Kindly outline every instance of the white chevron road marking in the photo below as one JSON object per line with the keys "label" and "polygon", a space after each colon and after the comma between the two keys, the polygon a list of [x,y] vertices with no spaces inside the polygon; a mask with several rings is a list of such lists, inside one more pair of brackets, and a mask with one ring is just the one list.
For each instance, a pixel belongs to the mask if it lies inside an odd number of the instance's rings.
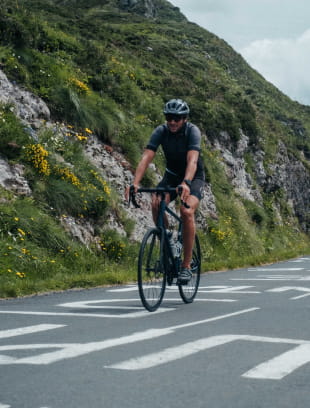
{"label": "white chevron road marking", "polygon": [[[94,352],[112,348],[113,347],[120,346],[152,339],[168,335],[174,333],[176,330],[209,323],[241,315],[258,310],[259,308],[242,309],[228,314],[220,315],[197,321],[182,324],[161,329],[151,329],[116,338],[96,342],[84,343],[67,343],[59,344],[55,343],[49,344],[31,344],[4,346],[0,346],[0,365],[17,364],[23,364],[44,365],[67,359],[73,358]],[[51,350],[48,352],[19,358],[6,355],[6,351],[12,352],[20,350]]]}
{"label": "white chevron road marking", "polygon": [[38,325],[30,326],[13,329],[5,330],[1,330],[0,333],[0,339],[8,338],[16,336],[20,336],[22,335],[35,333],[44,331],[56,329],[57,328],[66,327],[66,325],[45,324],[40,324]]}

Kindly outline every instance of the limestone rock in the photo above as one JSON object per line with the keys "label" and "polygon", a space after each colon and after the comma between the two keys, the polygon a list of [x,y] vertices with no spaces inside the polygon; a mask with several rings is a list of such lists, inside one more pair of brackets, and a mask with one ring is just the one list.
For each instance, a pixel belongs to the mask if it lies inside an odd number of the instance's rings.
{"label": "limestone rock", "polygon": [[246,165],[244,156],[248,149],[248,137],[242,133],[235,149],[233,149],[229,134],[226,132],[221,132],[220,138],[214,143],[216,149],[219,150],[222,156],[225,170],[227,176],[233,186],[236,193],[243,198],[250,201],[262,203],[262,199],[261,194],[250,174],[246,170]]}
{"label": "limestone rock", "polygon": [[27,196],[31,194],[31,190],[26,179],[23,176],[24,167],[19,164],[9,165],[8,162],[0,157],[0,185],[7,190],[11,191],[16,194],[21,195],[25,195]]}
{"label": "limestone rock", "polygon": [[42,121],[50,119],[50,112],[48,107],[43,100],[28,91],[21,88],[17,85],[10,82],[4,72],[0,69],[0,102],[6,104],[11,104],[14,108],[16,116],[22,120],[24,124],[33,126],[35,128],[42,127]]}

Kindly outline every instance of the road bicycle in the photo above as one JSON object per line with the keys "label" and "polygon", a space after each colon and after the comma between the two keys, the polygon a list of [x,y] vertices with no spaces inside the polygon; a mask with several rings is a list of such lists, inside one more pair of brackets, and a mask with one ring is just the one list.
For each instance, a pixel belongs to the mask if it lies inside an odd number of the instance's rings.
{"label": "road bicycle", "polygon": [[[166,187],[150,188],[138,188],[137,193],[147,193],[156,194],[160,197],[158,214],[156,226],[149,229],[144,236],[140,248],[138,262],[138,285],[139,293],[143,306],[150,312],[156,311],[162,302],[167,284],[170,286],[174,284],[178,286],[179,293],[182,299],[185,303],[189,303],[193,302],[198,290],[200,278],[201,260],[201,256],[199,240],[197,234],[195,237],[191,265],[192,276],[189,282],[185,285],[178,283],[178,275],[181,268],[183,254],[182,231],[183,224],[181,219],[166,203],[166,194],[178,192],[180,196],[182,186],[177,188]],[[166,230],[164,223],[164,217],[165,213],[169,214],[175,220],[175,228],[174,233]],[[137,202],[135,192],[131,186],[130,193],[130,200],[136,208],[141,208]],[[186,202],[181,204],[187,206]]]}

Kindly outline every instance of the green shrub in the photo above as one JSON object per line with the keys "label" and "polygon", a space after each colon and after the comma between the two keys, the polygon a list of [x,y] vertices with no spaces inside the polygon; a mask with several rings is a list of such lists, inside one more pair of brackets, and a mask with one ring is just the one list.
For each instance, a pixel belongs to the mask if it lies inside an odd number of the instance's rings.
{"label": "green shrub", "polygon": [[99,243],[102,252],[107,259],[119,262],[124,259],[128,252],[127,253],[128,242],[115,231],[113,230],[105,230],[101,235]]}
{"label": "green shrub", "polygon": [[51,103],[50,107],[52,111],[56,116],[78,128],[89,128],[96,132],[104,141],[113,141],[113,136],[116,131],[124,119],[123,115],[119,111],[114,101],[107,99],[101,98],[97,95],[90,93],[81,94],[75,89],[65,84],[52,88],[50,97]]}
{"label": "green shrub", "polygon": [[25,131],[20,121],[19,121],[14,113],[14,107],[7,105],[0,105],[0,154],[4,155],[9,159],[13,159],[18,157],[21,155],[22,149],[31,139],[31,138]]}
{"label": "green shrub", "polygon": [[59,215],[65,214],[83,218],[85,217],[98,218],[104,214],[109,202],[110,190],[104,180],[99,188],[94,184],[89,181],[84,183],[73,173],[71,169],[64,167],[54,167],[52,175],[45,181],[44,185],[39,182],[34,183],[33,188],[33,192],[37,200],[42,201],[47,203],[49,207]]}
{"label": "green shrub", "polygon": [[[27,145],[25,152],[25,162],[31,166],[27,172],[27,176],[33,191],[34,196],[39,202],[43,202],[54,212],[59,215],[65,214],[82,218],[86,217],[97,218],[101,217],[109,206],[111,191],[107,183],[86,159],[82,154],[80,149],[75,149],[71,150],[71,164],[65,163],[52,154],[39,143]],[[51,143],[55,149],[55,142],[58,149],[61,144],[61,150],[66,144],[76,146],[76,141],[61,143],[61,138],[58,134],[59,137]],[[42,134],[43,140],[50,132]],[[77,155],[72,154],[77,150]]]}
{"label": "green shrub", "polygon": [[247,200],[243,202],[244,205],[248,215],[251,221],[257,225],[259,227],[264,227],[266,224],[268,218],[266,213],[263,207],[260,206],[254,202]]}

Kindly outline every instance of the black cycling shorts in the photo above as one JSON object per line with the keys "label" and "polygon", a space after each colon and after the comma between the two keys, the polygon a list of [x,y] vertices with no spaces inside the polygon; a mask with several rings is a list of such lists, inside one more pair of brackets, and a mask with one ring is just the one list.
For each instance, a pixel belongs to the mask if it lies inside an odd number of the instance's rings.
{"label": "black cycling shorts", "polygon": [[[176,187],[182,183],[183,179],[183,178],[171,174],[167,172],[166,171],[162,180],[161,180],[157,186],[158,187]],[[192,195],[196,197],[200,200],[202,199],[202,195],[205,182],[203,179],[199,178],[194,178],[192,181],[190,191],[190,195]],[[172,201],[177,197],[177,193],[170,193],[170,200]]]}

